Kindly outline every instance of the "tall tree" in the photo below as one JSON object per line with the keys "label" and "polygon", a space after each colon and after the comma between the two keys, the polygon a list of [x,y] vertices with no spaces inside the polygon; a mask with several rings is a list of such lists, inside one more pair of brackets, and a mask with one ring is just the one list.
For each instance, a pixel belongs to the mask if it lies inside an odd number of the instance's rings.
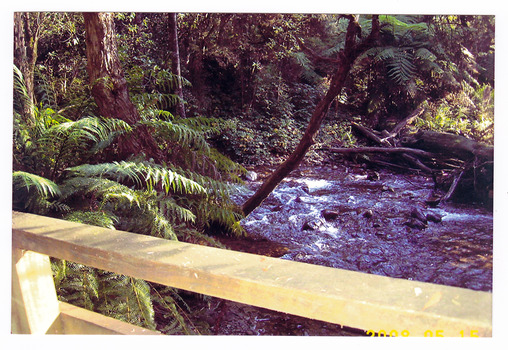
{"label": "tall tree", "polygon": [[[83,14],[86,32],[87,66],[92,94],[102,116],[120,119],[134,126],[140,119],[140,114],[130,99],[127,84],[118,54],[116,39],[116,35],[112,13],[97,13],[89,12]],[[162,154],[148,130],[144,125],[136,126],[136,132],[125,137],[119,142],[120,156],[123,158],[143,152],[157,160],[163,160]]]}
{"label": "tall tree", "polygon": [[361,28],[358,22],[358,16],[354,15],[344,16],[349,20],[344,47],[340,52],[339,59],[337,63],[338,67],[332,76],[329,89],[323,99],[319,102],[314,111],[307,127],[297,147],[290,155],[274,172],[262,185],[243,205],[242,210],[245,215],[248,215],[263,202],[285,177],[299,165],[305,156],[308,150],[314,143],[314,138],[318,131],[323,120],[326,115],[331,103],[341,91],[348,76],[348,74],[358,56],[373,45],[378,38],[380,29],[378,16],[373,16],[372,21],[372,27],[369,36],[363,40],[358,41],[357,38],[361,38]]}
{"label": "tall tree", "polygon": [[14,15],[14,63],[19,69],[22,72],[25,84],[27,101],[23,105],[23,113],[25,118],[32,120],[35,118],[34,113],[35,97],[34,80],[35,70],[38,54],[38,45],[42,32],[43,23],[47,17],[45,13],[37,13],[15,12]]}
{"label": "tall tree", "polygon": [[169,13],[168,16],[169,36],[169,40],[171,53],[171,68],[173,73],[177,75],[177,81],[176,92],[179,98],[177,106],[177,113],[180,117],[185,118],[185,112],[183,96],[183,88],[182,84],[180,58],[178,37],[177,14],[175,13]]}

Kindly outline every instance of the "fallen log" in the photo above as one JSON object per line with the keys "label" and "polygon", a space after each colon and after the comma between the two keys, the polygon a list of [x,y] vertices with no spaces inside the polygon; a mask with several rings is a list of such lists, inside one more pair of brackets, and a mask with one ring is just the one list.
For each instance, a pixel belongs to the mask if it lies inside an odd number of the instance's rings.
{"label": "fallen log", "polygon": [[436,156],[432,153],[419,149],[404,147],[357,147],[355,148],[331,148],[325,149],[331,152],[347,154],[352,153],[411,153],[420,156],[432,158]]}
{"label": "fallen log", "polygon": [[352,126],[359,131],[365,136],[372,141],[380,145],[390,147],[392,146],[388,141],[383,139],[377,135],[374,131],[367,128],[357,123],[353,122],[352,121]]}
{"label": "fallen log", "polygon": [[493,161],[493,147],[489,145],[472,140],[463,136],[448,133],[423,130],[405,137],[401,139],[401,144],[406,147],[415,148],[447,156],[456,157],[464,161],[468,161],[472,160],[476,157],[485,161]]}
{"label": "fallen log", "polygon": [[451,198],[455,192],[458,185],[464,173],[464,171],[462,171],[457,175],[455,176],[453,181],[447,193],[442,197],[441,202],[445,202]]}
{"label": "fallen log", "polygon": [[434,179],[434,171],[430,168],[424,164],[417,158],[411,155],[404,153],[403,152],[402,156],[404,159],[421,170],[427,173],[432,174]]}
{"label": "fallen log", "polygon": [[[400,143],[406,147],[413,147],[433,153],[441,160],[441,168],[447,172],[455,173],[455,175],[443,178],[440,187],[448,189],[446,194],[442,200],[445,201],[451,198],[460,201],[476,201],[484,203],[489,207],[492,207],[493,174],[493,166],[494,150],[492,146],[455,134],[424,130],[402,138]],[[458,166],[451,166],[450,162],[462,164]]]}
{"label": "fallen log", "polygon": [[449,133],[424,130],[411,134],[400,136],[401,131],[410,123],[423,112],[423,108],[418,108],[401,122],[390,132],[385,130],[382,133],[356,123],[351,125],[368,140],[375,143],[377,147],[339,148],[331,148],[327,150],[334,153],[349,154],[367,153],[390,154],[396,154],[403,161],[400,166],[386,162],[384,158],[368,157],[370,162],[383,166],[399,167],[414,171],[416,167],[420,171],[431,175],[435,184],[435,188],[445,190],[445,196],[439,200],[445,201],[450,199],[469,202],[473,201],[482,203],[492,208],[493,178],[493,146],[458,135]]}

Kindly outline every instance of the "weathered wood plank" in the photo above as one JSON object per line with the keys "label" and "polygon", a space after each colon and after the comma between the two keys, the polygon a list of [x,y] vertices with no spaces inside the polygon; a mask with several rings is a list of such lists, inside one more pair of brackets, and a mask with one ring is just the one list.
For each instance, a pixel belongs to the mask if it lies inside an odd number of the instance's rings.
{"label": "weathered wood plank", "polygon": [[60,314],[56,323],[48,332],[48,334],[78,334],[101,335],[161,335],[160,332],[153,331],[137,326],[109,317],[66,303],[60,301]]}
{"label": "weathered wood plank", "polygon": [[491,336],[492,328],[491,319],[492,297],[491,293],[386,277],[289,261],[249,254],[171,241],[130,233],[112,230],[22,213],[13,213],[13,241],[16,246],[60,258],[178,288],[261,307],[366,330],[395,330],[400,334],[405,330],[412,336],[423,336],[426,331],[439,332],[445,336],[458,336],[472,333],[481,336]]}
{"label": "weathered wood plank", "polygon": [[19,249],[13,249],[12,254],[12,283],[11,306],[11,332],[14,334],[45,334],[55,321],[59,314],[59,307],[50,264],[49,257],[32,251],[23,251]]}

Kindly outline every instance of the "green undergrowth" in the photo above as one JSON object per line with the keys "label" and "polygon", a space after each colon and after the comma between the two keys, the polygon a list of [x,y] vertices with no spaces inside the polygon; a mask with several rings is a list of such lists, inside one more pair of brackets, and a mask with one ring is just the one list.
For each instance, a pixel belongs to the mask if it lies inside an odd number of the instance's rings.
{"label": "green undergrowth", "polygon": [[[49,106],[31,104],[27,97],[22,74],[14,67],[15,95],[13,150],[13,209],[36,214],[50,216],[81,223],[153,236],[164,239],[184,241],[219,247],[224,247],[219,241],[205,233],[210,226],[219,224],[228,234],[240,236],[245,234],[239,222],[242,217],[241,212],[230,198],[242,182],[240,178],[246,170],[209,145],[208,138],[224,129],[221,119],[197,117],[180,119],[156,105],[139,107],[142,118],[136,125],[129,125],[120,120],[98,116],[86,116],[73,121]],[[67,261],[53,260],[52,265],[59,299],[131,323],[170,334],[192,334],[197,332],[188,321],[188,309],[176,290],[137,279],[99,270]],[[167,161],[160,163],[146,157],[142,152],[125,160],[112,160],[118,142],[131,136],[139,126],[148,127],[161,150],[167,154]],[[165,317],[157,322],[155,315],[155,305]],[[163,103],[167,103],[165,96],[153,96]],[[20,107],[28,105],[32,113],[28,114]]]}

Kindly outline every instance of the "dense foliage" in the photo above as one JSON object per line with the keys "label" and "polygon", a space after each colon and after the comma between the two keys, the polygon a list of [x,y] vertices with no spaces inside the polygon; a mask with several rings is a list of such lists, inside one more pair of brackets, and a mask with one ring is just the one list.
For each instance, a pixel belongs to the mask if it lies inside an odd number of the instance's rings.
{"label": "dense foliage", "polygon": [[[207,233],[210,226],[217,226],[231,234],[242,235],[240,212],[230,198],[245,171],[242,165],[271,163],[286,155],[295,147],[314,109],[330,84],[329,78],[344,43],[348,21],[340,15],[186,13],[177,16],[181,77],[173,71],[168,15],[161,13],[115,13],[116,42],[131,100],[139,111],[140,120],[134,124],[101,115],[93,98],[86,68],[85,27],[80,13],[25,13],[16,18],[15,28],[22,28],[21,40],[30,54],[20,58],[16,55],[14,71],[13,208],[99,226],[203,244],[221,245]],[[494,92],[494,18],[490,16],[380,16],[381,29],[379,42],[364,52],[355,62],[344,88],[329,110],[315,149],[327,144],[350,146],[356,141],[351,132],[351,121],[360,119],[369,126],[381,130],[405,117],[418,106],[423,105],[426,111],[416,122],[417,127],[456,133],[492,143]],[[197,332],[184,318],[186,305],[174,290],[64,261],[54,261],[55,279],[61,298],[100,312],[165,332]],[[119,145],[142,128],[148,128],[164,157],[164,161],[151,159],[142,152],[127,159],[119,158]],[[161,325],[155,322],[154,305],[167,311],[173,320]],[[373,17],[361,15],[358,37],[368,35]],[[185,116],[177,114],[179,102],[184,104]],[[310,151],[311,158],[320,159],[318,151]],[[183,86],[183,98],[178,92],[179,86]]]}

